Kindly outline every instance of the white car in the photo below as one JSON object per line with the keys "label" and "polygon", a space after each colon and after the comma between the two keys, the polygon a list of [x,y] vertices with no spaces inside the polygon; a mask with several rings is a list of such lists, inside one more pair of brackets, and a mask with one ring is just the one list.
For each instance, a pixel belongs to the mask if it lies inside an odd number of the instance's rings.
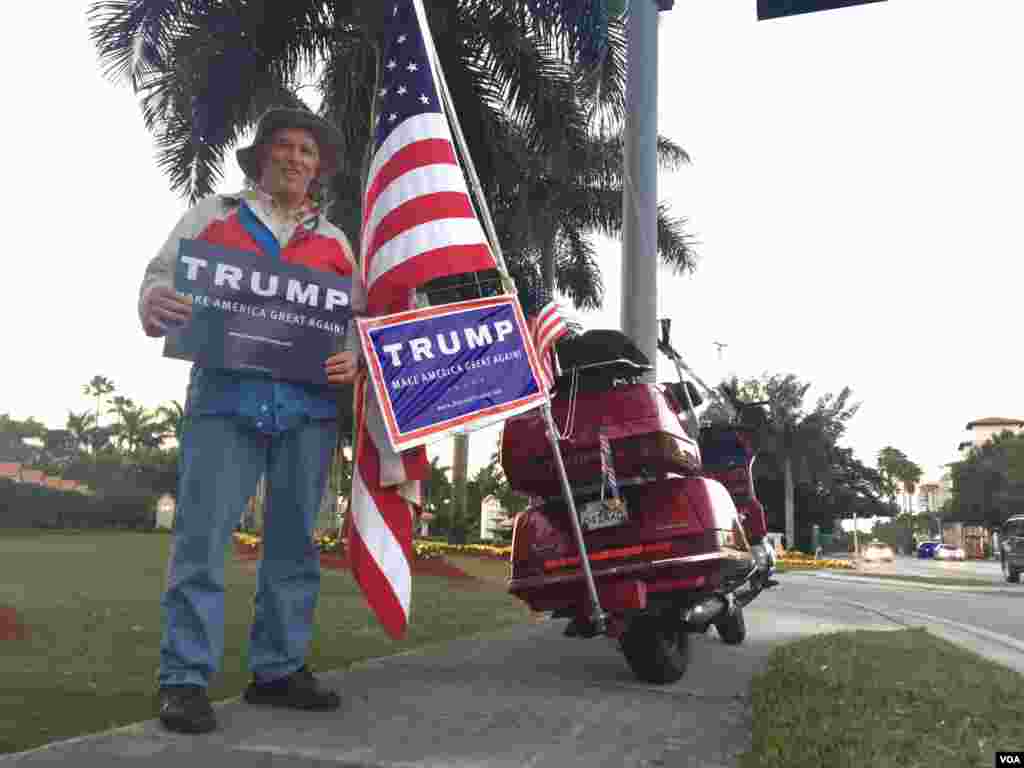
{"label": "white car", "polygon": [[945,560],[966,560],[965,552],[962,548],[946,544],[941,544],[935,548],[934,555],[934,559]]}
{"label": "white car", "polygon": [[863,560],[870,562],[886,561],[890,562],[894,560],[894,550],[888,545],[879,541],[873,541],[862,548],[862,556]]}

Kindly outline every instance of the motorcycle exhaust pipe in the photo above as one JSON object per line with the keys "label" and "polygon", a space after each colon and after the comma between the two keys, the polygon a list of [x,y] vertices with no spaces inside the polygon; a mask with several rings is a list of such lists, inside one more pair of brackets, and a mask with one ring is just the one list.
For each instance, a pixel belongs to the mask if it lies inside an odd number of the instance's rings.
{"label": "motorcycle exhaust pipe", "polygon": [[727,600],[721,596],[715,595],[704,600],[691,607],[684,616],[684,622],[687,624],[702,626],[712,621],[728,609],[729,605]]}

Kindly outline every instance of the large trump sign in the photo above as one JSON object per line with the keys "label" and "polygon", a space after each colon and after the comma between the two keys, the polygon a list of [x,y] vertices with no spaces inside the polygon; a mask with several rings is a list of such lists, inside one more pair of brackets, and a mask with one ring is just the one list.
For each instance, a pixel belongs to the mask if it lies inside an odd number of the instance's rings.
{"label": "large trump sign", "polygon": [[539,386],[538,364],[518,301],[511,295],[473,300],[374,318],[357,318],[356,322],[377,400],[380,405],[392,447],[398,451],[433,442],[459,431],[479,428],[539,406],[548,396]]}
{"label": "large trump sign", "polygon": [[205,367],[260,372],[275,378],[327,386],[324,361],[342,347],[351,317],[351,279],[256,254],[213,245],[203,241],[182,240],[175,275],[175,290],[193,299],[193,315],[187,326],[167,334],[164,356],[189,360]]}

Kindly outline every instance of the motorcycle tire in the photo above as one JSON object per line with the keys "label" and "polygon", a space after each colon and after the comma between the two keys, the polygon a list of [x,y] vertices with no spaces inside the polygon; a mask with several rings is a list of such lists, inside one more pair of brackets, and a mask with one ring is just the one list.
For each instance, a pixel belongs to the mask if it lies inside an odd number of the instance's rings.
{"label": "motorcycle tire", "polygon": [[680,626],[676,627],[656,616],[643,616],[633,619],[620,640],[620,648],[635,676],[642,681],[655,684],[667,684],[675,682],[683,677],[689,661],[689,635]]}
{"label": "motorcycle tire", "polygon": [[1001,564],[1004,578],[1007,583],[1020,583],[1020,575],[1018,571],[1008,564],[1004,556]]}
{"label": "motorcycle tire", "polygon": [[746,636],[745,620],[742,607],[736,604],[735,609],[731,615],[727,615],[720,619],[714,622],[719,636],[723,643],[730,645],[737,645],[742,644]]}

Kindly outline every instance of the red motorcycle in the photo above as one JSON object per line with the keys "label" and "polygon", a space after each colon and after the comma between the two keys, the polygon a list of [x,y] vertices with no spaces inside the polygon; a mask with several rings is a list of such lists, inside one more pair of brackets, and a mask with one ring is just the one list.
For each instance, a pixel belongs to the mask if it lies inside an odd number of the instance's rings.
{"label": "red motorcycle", "polygon": [[[774,551],[765,539],[764,511],[754,492],[752,476],[757,428],[764,415],[761,404],[734,404],[735,417],[725,425],[699,427],[696,410],[703,400],[689,377],[699,382],[669,343],[668,321],[663,321],[659,349],[676,363],[679,383],[647,384],[639,379],[654,367],[626,336],[617,331],[593,330],[559,344],[559,357],[564,373],[557,379],[551,409],[565,474],[559,472],[547,420],[537,411],[508,420],[503,431],[501,462],[511,487],[534,498],[514,522],[509,591],[538,612],[552,612],[554,618],[569,618],[566,635],[587,638],[604,634],[616,640],[635,676],[650,683],[670,683],[682,678],[688,662],[689,633],[706,631],[713,623],[723,643],[741,644],[746,636],[743,608],[766,588],[774,585]],[[575,519],[566,501],[565,484],[571,489]]]}

